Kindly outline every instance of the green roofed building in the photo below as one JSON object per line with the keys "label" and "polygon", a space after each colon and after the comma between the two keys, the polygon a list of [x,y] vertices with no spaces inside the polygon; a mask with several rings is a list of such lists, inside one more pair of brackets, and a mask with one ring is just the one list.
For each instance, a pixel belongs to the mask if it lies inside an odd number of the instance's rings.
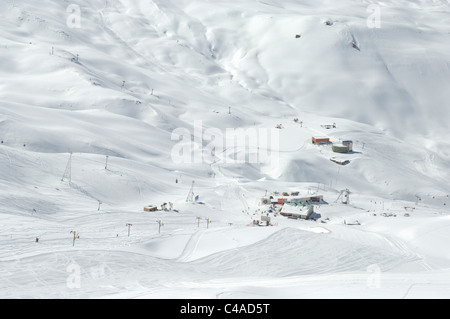
{"label": "green roofed building", "polygon": [[333,152],[338,153],[349,153],[350,151],[350,147],[349,145],[337,144],[333,144],[332,148]]}

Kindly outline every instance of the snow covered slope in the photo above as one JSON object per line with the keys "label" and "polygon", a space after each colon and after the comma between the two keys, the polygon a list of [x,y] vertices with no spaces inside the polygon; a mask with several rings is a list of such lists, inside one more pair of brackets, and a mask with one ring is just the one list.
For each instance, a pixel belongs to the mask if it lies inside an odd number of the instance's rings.
{"label": "snow covered slope", "polygon": [[[134,0],[54,1],[6,0],[0,6],[0,176],[1,192],[0,225],[0,297],[30,297],[50,286],[49,297],[187,297],[265,297],[387,297],[449,297],[449,214],[450,144],[448,137],[450,67],[450,5],[448,1],[307,1]],[[222,154],[213,162],[179,164],[173,159],[173,132],[183,127],[193,134],[200,120],[205,129],[273,129],[280,124],[279,136],[278,163],[228,164]],[[265,191],[299,190],[302,194],[320,191],[328,204],[317,207],[318,221],[293,221],[276,217],[278,226],[265,229],[250,227]],[[336,155],[329,146],[313,146],[311,136],[327,136],[333,141],[354,140],[354,153],[339,156],[351,161],[349,165],[339,166],[329,160]],[[176,212],[143,214],[144,205],[174,202]],[[374,4],[380,10],[381,28],[369,28],[367,22]],[[343,187],[352,190],[351,207],[334,201]],[[192,205],[185,202],[193,180],[200,203]],[[381,285],[369,285],[374,268]],[[208,142],[194,140],[195,149],[202,149]],[[231,156],[250,150],[240,149],[223,152]],[[81,283],[71,281],[79,266]],[[73,247],[71,230],[81,234]],[[71,152],[70,180],[65,172]],[[357,228],[342,223],[359,220]],[[335,123],[337,127],[329,130],[322,126]],[[394,212],[399,217],[381,217]],[[165,223],[159,232],[157,221]],[[128,237],[128,223],[134,224]],[[206,218],[213,220],[206,229]]]}

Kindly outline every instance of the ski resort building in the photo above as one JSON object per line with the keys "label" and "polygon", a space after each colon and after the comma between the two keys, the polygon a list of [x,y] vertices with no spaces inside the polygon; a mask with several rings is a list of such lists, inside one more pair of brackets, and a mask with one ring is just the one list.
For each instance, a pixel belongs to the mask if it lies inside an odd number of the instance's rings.
{"label": "ski resort building", "polygon": [[333,152],[338,153],[349,153],[350,151],[350,147],[348,145],[340,144],[333,144],[332,149]]}
{"label": "ski resort building", "polygon": [[286,204],[288,205],[284,205],[280,213],[283,216],[290,218],[298,219],[302,219],[306,220],[310,218],[314,211],[314,207],[311,205],[304,205],[300,204],[298,205]]}
{"label": "ski resort building", "polygon": [[325,144],[329,144],[330,142],[330,138],[326,137],[312,137],[312,143],[315,145]]}
{"label": "ski resort building", "polygon": [[253,220],[253,225],[258,226],[272,226],[271,221],[271,217],[267,215],[263,215],[259,218],[261,219],[257,219]]}
{"label": "ski resort building", "polygon": [[145,207],[144,206],[144,211],[147,212],[153,212],[158,211],[158,210],[157,206],[150,205]]}
{"label": "ski resort building", "polygon": [[347,140],[342,142],[343,145],[348,147],[349,148],[349,152],[353,152],[353,141]]}
{"label": "ski resort building", "polygon": [[299,197],[292,197],[288,199],[287,203],[294,203],[298,204],[299,203],[301,204],[318,203],[322,202],[324,199],[323,195],[311,195],[313,196]]}
{"label": "ski resort building", "polygon": [[305,220],[309,219],[314,212],[314,204],[324,202],[324,196],[320,195],[300,196],[300,192],[284,193],[280,193],[276,192],[271,195],[264,196],[261,200],[261,204],[266,206],[270,206],[269,212],[277,212],[282,216],[294,219],[300,219]]}
{"label": "ski resort building", "polygon": [[297,204],[302,204],[319,203],[324,200],[324,195],[299,196],[299,191],[294,193],[290,193],[274,194],[270,196],[264,197],[262,198],[261,203],[264,205],[283,205],[292,203]]}

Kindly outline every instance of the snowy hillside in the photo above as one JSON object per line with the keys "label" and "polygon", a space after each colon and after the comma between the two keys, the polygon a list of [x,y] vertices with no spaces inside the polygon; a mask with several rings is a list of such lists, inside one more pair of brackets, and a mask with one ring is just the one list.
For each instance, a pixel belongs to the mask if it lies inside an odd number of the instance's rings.
{"label": "snowy hillside", "polygon": [[[57,1],[5,0],[0,6],[0,186],[0,297],[35,297],[38,291],[52,298],[240,298],[415,297],[448,298],[450,294],[450,173],[449,110],[450,92],[450,2],[445,0],[385,1],[269,0],[265,1],[175,0],[129,0]],[[275,214],[271,227],[251,226],[261,218],[261,197],[274,191],[324,195],[324,202],[315,206],[314,220],[293,220]],[[271,138],[248,147],[214,139],[215,157],[210,156],[212,136],[225,135],[229,129],[271,133]],[[355,148],[348,154],[335,154],[330,145],[313,145],[310,140],[320,135],[335,143],[352,140]],[[171,202],[173,211],[144,212],[143,207]],[[343,189],[351,190],[351,202],[345,205],[338,196]],[[271,154],[269,161],[250,160],[263,151]],[[374,12],[379,14],[378,27],[369,27]],[[343,167],[329,159],[349,160]],[[192,185],[195,203],[187,202]],[[182,131],[194,136],[184,140]],[[243,163],[231,162],[245,155]]]}

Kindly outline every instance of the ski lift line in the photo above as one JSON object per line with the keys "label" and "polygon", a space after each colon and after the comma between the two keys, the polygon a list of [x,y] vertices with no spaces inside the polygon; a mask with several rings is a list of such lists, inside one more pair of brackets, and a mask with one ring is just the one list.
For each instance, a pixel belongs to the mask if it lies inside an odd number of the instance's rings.
{"label": "ski lift line", "polygon": [[10,157],[9,153],[5,147],[4,149],[6,154],[6,158],[7,156],[9,163],[9,167],[11,171],[12,168],[12,161]]}
{"label": "ski lift line", "polygon": [[63,175],[61,181],[64,182],[67,178],[70,184],[71,183],[72,169],[72,161],[73,153],[70,153],[70,156],[67,164]]}
{"label": "ski lift line", "polygon": [[101,27],[103,27],[107,33],[111,35],[114,38],[125,45],[127,49],[128,49],[137,57],[144,60],[150,66],[155,67],[159,71],[167,74],[171,74],[171,71],[165,68],[161,65],[156,63],[153,61],[148,59],[146,56],[142,55],[131,47],[128,43],[121,38],[110,28],[108,26],[106,22],[109,18],[105,18],[105,12],[107,9],[107,5],[105,2],[105,8],[99,11],[100,17]]}
{"label": "ski lift line", "polygon": [[[83,158],[83,160],[95,163],[100,164],[103,166],[104,166],[105,162],[103,161],[87,158]],[[135,162],[138,164],[148,166],[152,168],[161,168],[151,163],[145,163]],[[130,173],[137,174],[140,172],[133,171],[133,170],[121,167],[121,171],[116,171],[118,172],[127,171]],[[79,153],[79,154],[84,155],[99,155],[97,154],[83,153]],[[124,160],[136,162],[133,160],[130,160],[125,158],[119,157],[117,158]],[[115,172],[113,171],[108,168],[108,171]],[[111,166],[110,162],[109,161],[108,166]],[[98,171],[104,171],[104,169],[102,169]],[[112,156],[109,156],[110,160]]]}
{"label": "ski lift line", "polygon": [[193,203],[194,201],[194,195],[195,197],[194,191],[193,193],[195,181],[193,181],[191,187],[187,196],[186,201],[187,202]]}
{"label": "ski lift line", "polygon": [[[117,175],[125,175],[131,178],[134,178],[136,183],[138,184],[139,192],[141,196],[142,194],[142,192],[140,183],[138,179],[133,175],[129,173],[125,173],[120,171],[113,171],[108,169],[108,172],[110,172]],[[99,163],[103,163],[94,160],[84,159],[93,162]],[[104,170],[105,169],[98,170],[99,172]],[[133,172],[130,170],[129,170],[129,172]],[[134,172],[132,173],[136,174],[136,172]],[[124,170],[126,170],[125,168]],[[92,197],[91,195],[90,197]],[[66,169],[67,171],[67,168]]]}
{"label": "ski lift line", "polygon": [[[82,231],[77,231],[77,235],[82,233],[86,234],[90,234],[87,238],[92,239],[102,238],[105,237],[100,234],[114,233],[120,228],[116,224],[112,224],[111,227],[104,227],[100,228],[96,227],[86,227],[88,228],[81,227]],[[47,230],[38,234],[38,238],[51,238],[51,240],[58,240],[66,237],[67,231],[70,227],[57,227],[61,229],[54,230],[56,231]],[[31,236],[26,236],[22,239],[27,239]],[[33,232],[32,230],[28,230],[29,233]],[[3,235],[6,236],[10,235]]]}
{"label": "ski lift line", "polygon": [[[18,163],[14,164],[10,156],[8,151],[5,148],[6,157],[8,158],[10,170],[13,166],[19,168],[27,168],[30,166],[35,166],[39,169],[44,172],[42,174],[46,173],[46,175],[50,174],[52,175],[56,175],[56,172],[51,171],[49,170],[43,165],[42,160],[39,159],[39,166],[36,165],[36,163],[37,159],[31,159],[24,157],[20,158],[20,163]],[[24,162],[32,164],[30,165],[22,165],[25,163]],[[29,176],[43,176],[41,175],[26,175]]]}

